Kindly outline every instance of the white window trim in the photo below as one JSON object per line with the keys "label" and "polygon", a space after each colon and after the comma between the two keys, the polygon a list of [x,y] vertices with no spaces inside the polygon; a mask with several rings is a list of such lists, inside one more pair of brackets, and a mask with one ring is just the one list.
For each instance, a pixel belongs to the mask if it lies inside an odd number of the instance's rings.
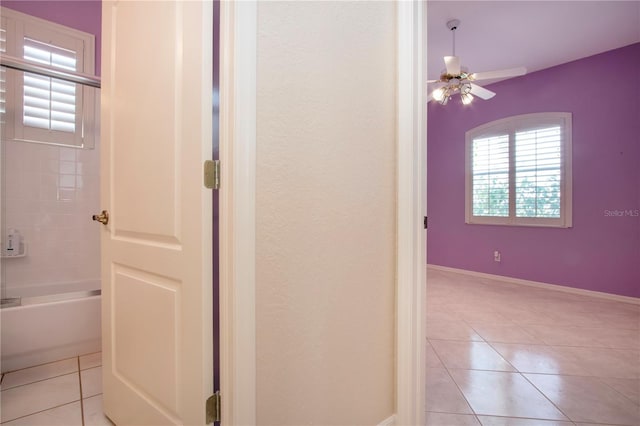
{"label": "white window trim", "polygon": [[[572,114],[565,112],[547,112],[518,115],[496,120],[471,129],[465,133],[465,223],[472,224],[568,228],[572,227]],[[546,125],[560,125],[563,130],[563,138],[561,156],[561,200],[560,205],[561,213],[560,218],[531,218],[515,216],[515,190],[512,175],[512,165],[510,166],[509,195],[510,213],[509,217],[481,216],[473,216],[472,184],[473,180],[472,165],[472,155],[473,139],[481,137],[485,137],[507,133],[512,136],[516,130],[520,131],[530,127],[539,127]],[[510,150],[514,142],[510,141]]]}
{"label": "white window trim", "polygon": [[[97,104],[99,97],[96,93],[96,89],[78,84],[76,94],[77,119],[75,132],[64,134],[58,131],[34,128],[24,126],[22,121],[23,107],[24,73],[16,70],[6,70],[7,82],[5,128],[3,132],[3,139],[76,148],[93,148],[96,140],[96,128]],[[26,36],[47,43],[58,45],[76,51],[79,57],[76,72],[93,75],[95,71],[95,35],[6,8],[0,7],[0,13],[7,32],[6,55],[23,58],[22,39]],[[71,42],[74,46],[70,47]]]}

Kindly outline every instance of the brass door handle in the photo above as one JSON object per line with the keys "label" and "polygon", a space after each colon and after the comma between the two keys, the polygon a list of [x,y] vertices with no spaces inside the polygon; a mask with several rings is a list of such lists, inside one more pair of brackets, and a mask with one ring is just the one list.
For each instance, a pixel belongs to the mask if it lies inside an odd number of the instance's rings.
{"label": "brass door handle", "polygon": [[93,215],[92,218],[95,221],[97,221],[103,224],[103,225],[107,225],[109,220],[109,216],[108,211],[104,210],[98,215]]}

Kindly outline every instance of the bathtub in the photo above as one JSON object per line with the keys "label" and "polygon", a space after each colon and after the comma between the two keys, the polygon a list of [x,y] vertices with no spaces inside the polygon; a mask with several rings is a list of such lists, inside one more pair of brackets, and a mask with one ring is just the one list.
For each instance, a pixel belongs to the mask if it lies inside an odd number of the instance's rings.
{"label": "bathtub", "polygon": [[[0,309],[0,350],[1,354],[0,369],[2,373],[101,350],[101,306],[100,283],[90,282],[59,284],[52,286],[22,289],[21,294],[20,306],[8,307]],[[6,297],[17,297],[8,290]]]}

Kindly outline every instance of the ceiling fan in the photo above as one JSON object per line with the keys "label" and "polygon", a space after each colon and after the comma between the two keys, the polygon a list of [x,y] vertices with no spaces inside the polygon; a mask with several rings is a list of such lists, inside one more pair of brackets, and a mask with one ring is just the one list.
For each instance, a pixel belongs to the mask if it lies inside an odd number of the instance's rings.
{"label": "ceiling fan", "polygon": [[452,32],[453,38],[453,55],[444,57],[446,70],[442,72],[439,79],[426,81],[428,84],[432,84],[436,87],[431,93],[428,100],[435,100],[445,106],[454,94],[460,93],[462,103],[466,105],[471,103],[475,96],[485,100],[491,99],[496,93],[474,83],[475,81],[493,79],[514,77],[526,74],[526,68],[522,67],[474,73],[469,72],[461,66],[459,57],[455,55],[455,31],[460,27],[460,20],[454,19],[447,22],[446,26]]}

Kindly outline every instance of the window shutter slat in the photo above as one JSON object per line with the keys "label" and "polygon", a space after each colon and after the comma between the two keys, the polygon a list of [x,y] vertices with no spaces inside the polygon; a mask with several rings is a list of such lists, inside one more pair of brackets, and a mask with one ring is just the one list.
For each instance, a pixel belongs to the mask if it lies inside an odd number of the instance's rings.
{"label": "window shutter slat", "polygon": [[39,128],[48,129],[50,128],[50,119],[48,118],[44,119],[38,117],[34,115],[29,115],[24,118],[24,124],[28,126]]}

